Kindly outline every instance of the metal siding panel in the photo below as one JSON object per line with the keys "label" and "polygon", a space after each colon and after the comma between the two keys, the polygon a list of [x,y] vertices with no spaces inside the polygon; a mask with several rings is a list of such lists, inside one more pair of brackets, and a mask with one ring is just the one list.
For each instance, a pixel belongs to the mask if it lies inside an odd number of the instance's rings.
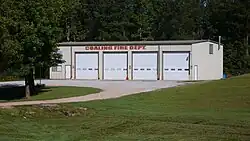
{"label": "metal siding panel", "polygon": [[[222,74],[223,68],[222,70],[223,64],[223,48],[220,48],[220,50],[218,50],[218,44],[215,44],[211,42],[205,42],[203,43],[195,44],[193,45],[192,54],[193,60],[192,58],[193,64],[191,65],[197,65],[198,69],[198,80],[213,80],[220,79],[222,78]],[[214,54],[209,54],[209,44],[214,44]],[[194,69],[192,72],[193,74],[194,75]],[[193,77],[194,80],[194,76]]]}

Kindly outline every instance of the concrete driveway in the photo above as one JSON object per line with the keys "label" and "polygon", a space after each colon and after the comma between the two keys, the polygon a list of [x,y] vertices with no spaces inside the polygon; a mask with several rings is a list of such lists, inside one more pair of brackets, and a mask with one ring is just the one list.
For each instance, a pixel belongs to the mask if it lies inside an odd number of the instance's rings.
{"label": "concrete driveway", "polygon": [[[63,103],[76,102],[80,102],[87,101],[104,99],[117,98],[122,96],[134,94],[142,92],[150,91],[158,89],[163,88],[173,87],[185,84],[186,83],[182,83],[175,81],[101,81],[95,80],[91,81],[83,80],[42,80],[42,84],[46,84],[48,86],[70,86],[89,87],[93,87],[102,89],[103,91],[97,94],[92,94],[84,96],[73,97],[69,98],[56,99],[52,100],[34,101],[11,102],[5,103],[0,103],[0,107],[7,106],[25,105],[44,104]],[[11,82],[0,82],[0,85],[24,85],[24,81],[13,81]],[[39,83],[41,81],[37,80],[36,79],[35,83]]]}

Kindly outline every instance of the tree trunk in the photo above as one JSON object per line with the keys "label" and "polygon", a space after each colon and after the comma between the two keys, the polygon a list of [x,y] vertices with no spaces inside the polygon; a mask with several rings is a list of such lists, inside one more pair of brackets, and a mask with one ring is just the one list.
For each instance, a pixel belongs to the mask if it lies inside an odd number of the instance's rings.
{"label": "tree trunk", "polygon": [[30,69],[29,72],[25,77],[25,96],[28,100],[30,97],[31,96],[35,93],[35,91],[34,78],[33,73],[33,69]]}
{"label": "tree trunk", "polygon": [[249,48],[248,44],[249,40],[249,36],[247,34],[246,41],[246,56],[249,56]]}
{"label": "tree trunk", "polygon": [[248,37],[249,34],[248,33],[249,29],[248,24],[249,17],[248,16],[250,15],[246,14],[246,56],[249,56],[249,50],[248,46],[249,48],[248,44],[249,40],[249,35]]}
{"label": "tree trunk", "polygon": [[25,79],[25,98],[28,99],[30,98],[30,89],[28,81],[28,76],[26,74]]}

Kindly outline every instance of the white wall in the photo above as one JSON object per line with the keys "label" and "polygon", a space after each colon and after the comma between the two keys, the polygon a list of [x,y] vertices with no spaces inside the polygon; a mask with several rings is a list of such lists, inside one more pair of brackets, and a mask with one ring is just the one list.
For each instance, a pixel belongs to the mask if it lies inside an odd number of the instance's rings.
{"label": "white wall", "polygon": [[58,72],[52,72],[52,68],[50,68],[50,79],[65,79],[65,72],[66,74],[65,69],[65,65],[71,65],[71,59],[70,61],[71,57],[70,52],[71,52],[70,50],[70,46],[66,47],[59,47],[59,50],[62,54],[62,60],[65,60],[66,62],[62,64],[58,64],[62,66],[62,71]]}
{"label": "white wall", "polygon": [[[195,80],[194,67],[196,64],[198,67],[198,80],[212,80],[221,79],[223,76],[223,48],[222,44],[219,50],[219,45],[211,42],[203,42],[201,43],[194,44],[192,45],[191,58],[191,67],[192,71],[191,76],[192,80]],[[213,44],[213,54],[209,54],[209,44]]]}

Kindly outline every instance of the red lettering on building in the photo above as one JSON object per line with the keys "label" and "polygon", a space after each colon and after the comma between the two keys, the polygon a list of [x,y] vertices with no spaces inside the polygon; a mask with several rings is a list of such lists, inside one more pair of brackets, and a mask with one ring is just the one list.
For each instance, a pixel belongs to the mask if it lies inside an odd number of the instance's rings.
{"label": "red lettering on building", "polygon": [[86,45],[85,50],[145,50],[146,48],[146,46],[142,45],[133,45],[129,46],[87,46]]}

